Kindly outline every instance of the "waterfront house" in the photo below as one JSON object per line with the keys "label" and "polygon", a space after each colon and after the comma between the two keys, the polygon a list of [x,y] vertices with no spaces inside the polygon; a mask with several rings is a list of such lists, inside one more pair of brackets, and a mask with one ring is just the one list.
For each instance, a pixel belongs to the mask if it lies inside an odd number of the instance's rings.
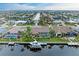
{"label": "waterfront house", "polygon": [[52,29],[52,31],[54,31],[56,36],[62,37],[63,36],[67,36],[67,34],[68,34],[74,31],[69,27],[67,26],[53,26]]}
{"label": "waterfront house", "polygon": [[21,32],[27,30],[26,27],[17,26],[15,27],[14,27],[7,32],[4,36],[4,38],[15,38],[13,39],[17,38],[20,38],[21,36],[22,35],[18,32]]}
{"label": "waterfront house", "polygon": [[33,27],[32,28],[32,36],[37,37],[49,38],[50,36],[49,31],[49,27],[45,26],[35,26]]}

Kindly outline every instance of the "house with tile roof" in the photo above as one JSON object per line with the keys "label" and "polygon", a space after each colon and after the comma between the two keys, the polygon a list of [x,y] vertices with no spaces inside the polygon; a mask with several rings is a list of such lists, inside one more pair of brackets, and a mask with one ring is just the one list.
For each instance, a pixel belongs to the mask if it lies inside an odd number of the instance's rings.
{"label": "house with tile roof", "polygon": [[37,37],[49,38],[50,36],[49,31],[49,27],[45,26],[36,26],[32,27],[32,32],[31,30],[32,36]]}
{"label": "house with tile roof", "polygon": [[60,36],[65,36],[69,33],[73,32],[72,28],[67,26],[53,26],[52,29],[52,31],[54,31],[56,36],[62,37]]}
{"label": "house with tile roof", "polygon": [[27,30],[26,27],[19,26],[15,26],[17,27],[14,27],[7,32],[4,36],[4,38],[15,38],[13,39],[17,38],[20,38],[21,36],[22,35],[18,32],[21,32]]}

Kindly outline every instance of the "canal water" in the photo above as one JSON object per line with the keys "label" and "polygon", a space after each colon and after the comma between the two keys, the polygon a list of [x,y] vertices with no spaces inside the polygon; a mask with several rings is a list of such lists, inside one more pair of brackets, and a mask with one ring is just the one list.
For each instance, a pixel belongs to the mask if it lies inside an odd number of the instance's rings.
{"label": "canal water", "polygon": [[50,49],[46,47],[44,48],[42,48],[42,50],[34,52],[35,51],[30,51],[30,49],[28,49],[22,45],[17,45],[12,47],[7,45],[0,45],[0,56],[79,56],[79,48],[72,47],[64,46],[64,48],[60,48],[59,46],[54,46],[51,48]]}

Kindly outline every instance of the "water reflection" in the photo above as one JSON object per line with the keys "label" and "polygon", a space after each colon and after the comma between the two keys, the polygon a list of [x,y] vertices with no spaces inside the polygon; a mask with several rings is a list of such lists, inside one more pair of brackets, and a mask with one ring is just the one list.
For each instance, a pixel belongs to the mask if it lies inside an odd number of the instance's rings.
{"label": "water reflection", "polygon": [[60,45],[59,48],[63,49],[64,47],[64,45]]}
{"label": "water reflection", "polygon": [[41,49],[30,49],[30,51],[35,52],[41,51]]}
{"label": "water reflection", "polygon": [[[50,55],[48,56],[55,55],[63,55],[61,56],[66,55],[79,55],[78,51],[79,53],[79,47],[77,46],[71,46],[57,45],[52,46],[50,45],[46,46],[42,46],[42,49],[30,49],[29,46],[23,45],[10,46],[6,45],[0,45],[0,55],[4,55],[2,56],[6,55],[10,56],[8,55],[15,55],[16,56],[21,55],[25,55],[23,56],[28,55],[33,56],[31,55],[36,56],[42,55],[40,56],[45,55]],[[72,53],[72,51],[73,51],[73,52]]]}
{"label": "water reflection", "polygon": [[0,45],[0,52],[3,48],[3,45]]}
{"label": "water reflection", "polygon": [[21,51],[22,52],[26,49],[22,48]]}
{"label": "water reflection", "polygon": [[47,45],[47,48],[50,49],[52,48],[52,45]]}
{"label": "water reflection", "polygon": [[42,46],[42,48],[45,48],[47,46]]}

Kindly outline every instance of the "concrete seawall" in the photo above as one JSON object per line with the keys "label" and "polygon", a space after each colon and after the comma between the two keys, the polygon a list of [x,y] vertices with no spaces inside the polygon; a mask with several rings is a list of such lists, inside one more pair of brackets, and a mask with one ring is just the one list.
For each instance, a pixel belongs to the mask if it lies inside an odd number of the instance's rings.
{"label": "concrete seawall", "polygon": [[[39,42],[37,43],[42,43],[43,46],[43,44],[44,43],[45,46],[46,45],[65,45],[74,46],[76,46],[74,45],[79,46],[79,42],[67,42],[69,43],[63,42],[46,42],[45,44],[45,42]],[[15,44],[24,45],[31,45],[30,42],[14,42]],[[10,43],[8,42],[0,42],[0,45],[8,45]]]}

